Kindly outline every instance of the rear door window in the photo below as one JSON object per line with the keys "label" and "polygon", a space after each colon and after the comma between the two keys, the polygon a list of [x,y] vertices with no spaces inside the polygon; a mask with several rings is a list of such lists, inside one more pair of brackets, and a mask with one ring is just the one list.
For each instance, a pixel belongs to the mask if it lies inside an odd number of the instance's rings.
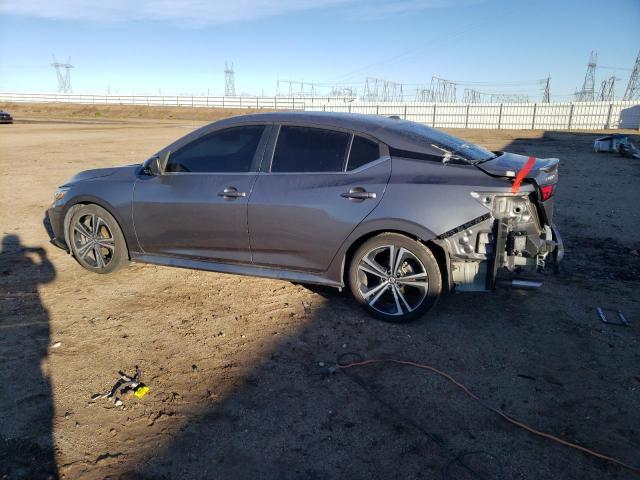
{"label": "rear door window", "polygon": [[363,137],[355,135],[352,144],[350,151],[347,170],[351,171],[376,160],[380,157],[380,151],[379,146],[377,143]]}
{"label": "rear door window", "polygon": [[342,172],[350,137],[347,133],[318,128],[284,125],[280,129],[271,168],[271,172]]}
{"label": "rear door window", "polygon": [[263,125],[248,125],[250,126],[235,127],[211,133],[193,141],[170,155],[166,168],[166,172],[228,173],[226,172],[241,173],[255,171],[255,160],[257,148],[265,128]]}

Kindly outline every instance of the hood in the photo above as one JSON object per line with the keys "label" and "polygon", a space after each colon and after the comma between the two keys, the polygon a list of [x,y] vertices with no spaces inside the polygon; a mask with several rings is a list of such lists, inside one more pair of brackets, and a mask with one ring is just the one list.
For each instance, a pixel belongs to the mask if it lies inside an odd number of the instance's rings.
{"label": "hood", "polygon": [[121,172],[128,171],[139,167],[139,164],[134,165],[115,167],[93,169],[80,172],[72,177],[66,184],[70,184],[82,181],[91,180],[98,178],[106,177]]}
{"label": "hood", "polygon": [[[526,166],[530,157],[506,152],[503,152],[495,158],[475,164],[477,168],[492,176],[500,177],[515,178]],[[523,178],[534,181],[538,186],[556,184],[558,180],[558,171],[559,159],[555,158],[539,159],[534,157],[534,161],[530,168]]]}

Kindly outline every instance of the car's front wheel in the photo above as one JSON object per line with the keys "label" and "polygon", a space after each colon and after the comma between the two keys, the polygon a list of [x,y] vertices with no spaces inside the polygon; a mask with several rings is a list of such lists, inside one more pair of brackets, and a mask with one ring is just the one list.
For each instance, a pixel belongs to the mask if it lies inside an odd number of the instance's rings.
{"label": "car's front wheel", "polygon": [[86,269],[96,273],[104,274],[113,272],[128,262],[128,253],[126,243],[120,227],[114,217],[100,206],[93,204],[81,206],[73,211],[69,223],[69,234],[70,246],[77,261]]}
{"label": "car's front wheel", "polygon": [[395,233],[383,233],[368,240],[358,248],[351,260],[349,274],[349,282],[352,293],[357,301],[371,314],[383,320],[391,322],[406,322],[416,319],[434,306],[442,291],[442,278],[437,261],[429,249],[423,244],[403,235]]}

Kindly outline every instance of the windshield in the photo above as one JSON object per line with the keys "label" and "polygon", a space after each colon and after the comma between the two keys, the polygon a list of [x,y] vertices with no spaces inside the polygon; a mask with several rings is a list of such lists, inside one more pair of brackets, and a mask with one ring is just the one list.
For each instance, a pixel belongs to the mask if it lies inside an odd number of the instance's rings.
{"label": "windshield", "polygon": [[434,146],[440,149],[462,158],[470,163],[476,163],[497,157],[494,153],[482,147],[422,124],[415,123],[415,122],[402,121],[397,124],[386,128],[414,143],[420,143]]}

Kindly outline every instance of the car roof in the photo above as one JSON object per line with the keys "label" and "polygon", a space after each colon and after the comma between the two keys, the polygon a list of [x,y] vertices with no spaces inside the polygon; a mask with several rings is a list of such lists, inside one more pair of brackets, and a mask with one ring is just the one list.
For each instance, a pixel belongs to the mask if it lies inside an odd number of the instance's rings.
{"label": "car roof", "polygon": [[256,113],[232,117],[222,121],[231,123],[258,122],[306,124],[346,129],[371,134],[387,127],[399,120],[381,116],[353,113],[327,112],[299,111],[282,111],[276,112]]}
{"label": "car roof", "polygon": [[[217,128],[248,123],[266,122],[271,123],[289,123],[301,125],[309,125],[350,130],[354,132],[369,135],[390,146],[399,149],[422,151],[429,153],[441,154],[441,151],[434,150],[424,144],[425,138],[408,138],[414,136],[401,133],[406,126],[407,131],[417,123],[394,117],[355,113],[327,112],[299,111],[280,111],[276,112],[257,113],[237,116],[211,123],[209,127]],[[433,134],[437,134],[436,129]]]}
{"label": "car roof", "polygon": [[243,121],[255,121],[305,123],[310,123],[319,124],[341,128],[353,129],[356,127],[365,129],[369,128],[373,129],[383,127],[389,122],[397,120],[375,115],[371,115],[356,113],[326,112],[312,111],[278,111],[276,112],[255,113],[233,117],[231,119]]}
{"label": "car roof", "polygon": [[[441,159],[443,151],[435,147],[433,139],[446,134],[425,125],[395,117],[354,113],[298,111],[275,111],[277,112],[254,113],[226,118],[206,125],[177,140],[162,150],[175,151],[196,138],[219,129],[237,126],[265,123],[287,123],[303,126],[311,126],[340,129],[367,135],[399,151],[419,153]],[[420,131],[416,134],[416,126]]]}

